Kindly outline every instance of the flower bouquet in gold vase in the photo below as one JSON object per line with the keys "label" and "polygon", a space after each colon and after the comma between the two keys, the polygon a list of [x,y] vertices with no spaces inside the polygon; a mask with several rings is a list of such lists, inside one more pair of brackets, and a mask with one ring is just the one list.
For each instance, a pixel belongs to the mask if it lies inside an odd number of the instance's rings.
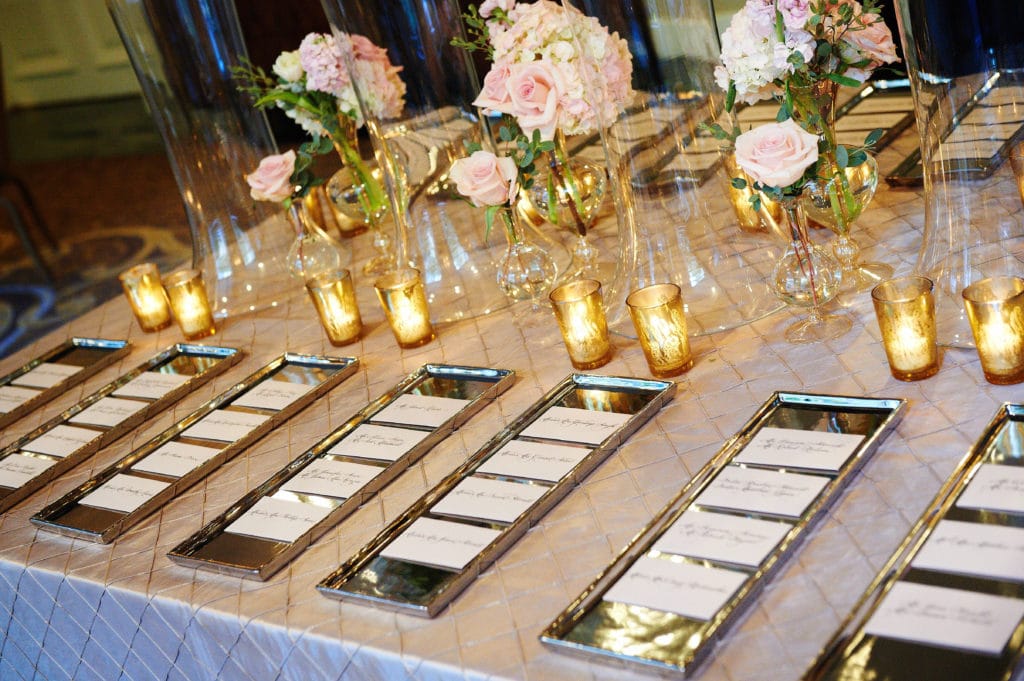
{"label": "flower bouquet in gold vase", "polygon": [[[871,131],[860,146],[851,147],[837,142],[834,115],[839,86],[859,86],[880,66],[898,61],[890,32],[872,0],[748,0],[723,35],[721,61],[716,70],[716,80],[726,91],[726,109],[732,111],[737,101],[749,104],[774,97],[780,105],[777,121],[746,131],[712,126],[715,136],[734,142],[737,164],[756,190],[781,203],[789,220],[792,243],[773,271],[773,286],[786,303],[811,308],[810,317],[788,328],[785,336],[792,342],[810,342],[839,336],[851,327],[846,316],[821,314],[821,306],[833,298],[844,284],[860,288],[864,277],[876,281],[885,275],[885,269],[858,268],[856,245],[849,236],[849,228],[870,200],[877,183],[877,170],[869,153],[882,134],[880,130]],[[838,237],[832,249],[838,260],[810,241],[807,231],[807,212],[836,231]],[[733,186],[742,189],[749,185],[746,178],[733,178]],[[754,210],[759,210],[760,194],[753,192],[750,198]]]}

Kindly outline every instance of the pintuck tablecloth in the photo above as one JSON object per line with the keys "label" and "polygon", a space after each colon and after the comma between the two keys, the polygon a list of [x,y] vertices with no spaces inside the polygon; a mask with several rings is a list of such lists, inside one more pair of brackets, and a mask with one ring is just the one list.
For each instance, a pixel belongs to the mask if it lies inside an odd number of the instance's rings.
{"label": "pintuck tablecloth", "polygon": [[[695,366],[679,380],[677,396],[488,569],[442,614],[431,620],[326,599],[314,585],[571,370],[550,311],[514,316],[508,311],[438,327],[438,340],[416,350],[399,351],[365,284],[360,293],[368,329],[362,341],[340,351],[328,345],[306,298],[298,292],[284,306],[229,320],[209,342],[245,349],[244,361],[0,517],[0,679],[288,679],[644,679],[641,674],[564,656],[541,647],[536,636],[590,581],[776,389],[909,399],[906,417],[694,677],[703,681],[790,681],[798,679],[999,406],[1024,398],[1024,388],[987,385],[974,351],[945,349],[940,374],[920,383],[899,383],[890,377],[866,292],[849,309],[855,328],[838,340],[803,346],[787,345],[781,333],[797,313],[784,311],[740,328],[694,339]],[[266,583],[179,567],[164,554],[414,369],[428,361],[516,369],[517,384]],[[109,546],[51,535],[30,524],[31,515],[285,350],[313,354],[356,355],[362,363],[358,373]],[[126,359],[4,431],[3,446],[162,348],[182,339],[175,328],[150,335],[140,333],[123,300],[113,300],[0,363],[0,375],[73,334],[131,339],[135,349]],[[903,273],[910,271],[921,236],[923,206],[918,191],[882,189],[855,230],[869,257],[885,259]],[[649,377],[638,343],[616,336],[616,358],[598,373]],[[891,168],[906,150],[906,144],[881,154],[881,169]]]}

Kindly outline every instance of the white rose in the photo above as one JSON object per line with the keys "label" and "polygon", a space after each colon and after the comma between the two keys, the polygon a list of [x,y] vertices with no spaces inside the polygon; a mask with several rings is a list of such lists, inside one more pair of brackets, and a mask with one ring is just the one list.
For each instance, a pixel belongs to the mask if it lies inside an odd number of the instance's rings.
{"label": "white rose", "polygon": [[299,81],[305,75],[301,63],[298,50],[289,52],[282,52],[275,61],[272,70],[277,76],[286,81],[293,82]]}

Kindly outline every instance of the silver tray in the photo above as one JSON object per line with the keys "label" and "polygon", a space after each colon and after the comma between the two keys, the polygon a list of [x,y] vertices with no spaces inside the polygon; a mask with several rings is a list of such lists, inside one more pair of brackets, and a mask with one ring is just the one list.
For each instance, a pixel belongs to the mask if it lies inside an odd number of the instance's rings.
{"label": "silver tray", "polygon": [[[291,417],[356,371],[358,362],[355,358],[334,358],[285,353],[210,401],[104,470],[32,516],[31,522],[50,532],[98,543],[110,543],[128,529],[187,489]],[[168,484],[133,510],[125,512],[83,504],[79,501],[119,473]],[[220,449],[216,454],[179,477],[128,470],[165,444],[175,441]],[[183,431],[220,407],[233,411],[270,416],[237,440],[227,442],[183,436]],[[233,406],[232,402],[263,382],[271,380],[276,375],[287,377],[289,383],[299,383],[316,386],[280,410]]]}
{"label": "silver tray", "polygon": [[[129,371],[0,451],[0,464],[9,457],[23,454],[54,463],[16,488],[0,486],[0,512],[4,512],[102,448],[110,444],[141,423],[170,406],[199,386],[236,364],[243,356],[243,352],[232,348],[185,344],[176,344]],[[74,424],[75,427],[96,431],[96,438],[62,457],[29,452],[22,447],[69,421],[95,403],[118,390],[145,372],[153,372],[191,376],[185,382],[158,398],[148,398],[136,396],[118,398],[135,400],[146,406],[112,426]]]}
{"label": "silver tray", "polygon": [[[420,368],[351,417],[337,429],[236,502],[223,513],[167,554],[172,561],[186,566],[206,569],[264,581],[293,559],[315,540],[358,508],[451,433],[510,387],[516,378],[511,370],[429,364]],[[275,496],[287,482],[319,458],[380,466],[380,472],[347,498],[283,491],[282,495],[293,501],[334,505],[331,513],[292,542],[286,542],[229,532],[224,529],[261,499]],[[465,400],[465,406],[436,428],[389,423],[388,426],[423,432],[425,437],[392,462],[330,454],[329,450],[362,424],[376,422],[375,416],[399,397],[407,394],[434,395]]]}
{"label": "silver tray", "polygon": [[[74,386],[80,383],[126,355],[130,352],[130,343],[126,340],[114,340],[75,337],[39,355],[18,369],[0,378],[0,387],[16,387],[35,391],[39,393],[9,411],[0,413],[0,428],[5,427]],[[51,362],[83,367],[80,371],[73,374],[51,387],[43,389],[16,385],[18,379],[45,362]]]}
{"label": "silver tray", "polygon": [[[436,615],[480,574],[629,436],[643,425],[675,394],[676,386],[674,382],[576,374],[567,377],[490,440],[485,445],[416,502],[349,560],[318,584],[317,589],[325,596],[380,606],[391,610],[427,617]],[[497,530],[497,536],[460,569],[437,567],[383,557],[380,552],[415,521],[431,514],[431,507],[463,480],[470,477],[501,447],[518,436],[549,409],[558,406],[629,414],[629,418],[584,456],[556,482],[546,483],[547,491],[509,523],[479,519],[445,516],[443,520]],[[490,478],[538,485],[534,480],[505,475]]]}
{"label": "silver tray", "polygon": [[[794,552],[801,539],[899,420],[906,400],[857,398],[784,392],[776,392],[620,553],[610,565],[541,633],[540,642],[556,651],[626,667],[655,672],[667,677],[688,676],[706,658],[731,624],[750,606],[778,567]],[[813,473],[829,480],[797,518],[785,519],[775,516],[739,511],[720,511],[738,517],[754,517],[786,523],[790,528],[756,568],[674,556],[671,562],[730,569],[748,575],[711,618],[702,620],[634,605],[603,600],[603,596],[641,557],[662,555],[652,546],[726,467],[734,469],[733,460],[764,425],[808,431],[826,431],[864,435],[864,439],[834,474],[790,468],[790,472]],[[749,468],[780,471],[779,466],[745,464]]]}
{"label": "silver tray", "polygon": [[1024,466],[1024,404],[1004,404],[991,421],[859,600],[803,678],[809,680],[884,678],[888,681],[916,681],[920,679],[942,679],[946,681],[1006,681],[1019,676],[1024,648],[1024,623],[1019,623],[1001,653],[992,655],[890,639],[865,633],[865,626],[892,588],[901,581],[1001,595],[1019,599],[1024,598],[1024,586],[1019,579],[1013,581],[962,575],[913,567],[911,563],[940,521],[948,519],[994,526],[1024,526],[1022,514],[956,507],[956,502],[982,465],[993,463],[1010,466]]}

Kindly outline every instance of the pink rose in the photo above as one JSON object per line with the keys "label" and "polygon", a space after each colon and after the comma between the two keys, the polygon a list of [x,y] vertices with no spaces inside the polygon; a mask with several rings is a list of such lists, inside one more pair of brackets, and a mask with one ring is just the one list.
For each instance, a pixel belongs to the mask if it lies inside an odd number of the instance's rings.
{"label": "pink rose", "polygon": [[506,13],[510,11],[515,4],[515,0],[484,0],[484,2],[480,4],[478,12],[480,17],[487,18],[491,16],[495,9],[500,9]]}
{"label": "pink rose", "polygon": [[549,140],[553,138],[558,122],[560,89],[555,69],[551,68],[547,61],[543,59],[526,63],[512,65],[506,84],[510,99],[508,112],[515,116],[520,127],[526,134],[532,136],[534,130],[539,130],[542,139]]}
{"label": "pink rose", "polygon": [[350,34],[349,37],[353,53],[356,59],[374,62],[378,62],[390,66],[390,62],[386,50],[376,45],[370,40],[363,35],[355,34]]}
{"label": "pink rose", "polygon": [[765,186],[783,188],[797,182],[808,168],[818,160],[818,137],[808,132],[789,119],[782,123],[771,123],[762,125],[740,135],[735,142],[736,163],[755,181]]}
{"label": "pink rose", "polygon": [[507,112],[510,99],[507,84],[510,73],[508,60],[501,60],[495,62],[485,76],[482,90],[472,105],[489,110]]}
{"label": "pink rose", "polygon": [[886,25],[883,18],[879,14],[862,14],[858,15],[844,35],[843,41],[856,48],[863,58],[871,59],[871,64],[867,68],[872,71],[883,63],[892,63],[898,60],[895,47],[890,29]]}
{"label": "pink rose", "polygon": [[777,8],[782,16],[786,28],[792,31],[803,30],[811,14],[810,7],[810,0],[778,0],[777,4]]}
{"label": "pink rose", "polygon": [[479,150],[467,157],[461,158],[453,163],[450,172],[450,178],[455,181],[457,190],[478,206],[502,205],[513,201],[518,193],[518,169],[514,161],[507,157],[498,157],[489,151]]}
{"label": "pink rose", "polygon": [[256,171],[245,176],[247,182],[251,189],[252,199],[259,200],[281,202],[291,197],[294,188],[291,182],[291,176],[294,171],[296,156],[295,151],[289,150],[283,154],[267,156],[261,160]]}

